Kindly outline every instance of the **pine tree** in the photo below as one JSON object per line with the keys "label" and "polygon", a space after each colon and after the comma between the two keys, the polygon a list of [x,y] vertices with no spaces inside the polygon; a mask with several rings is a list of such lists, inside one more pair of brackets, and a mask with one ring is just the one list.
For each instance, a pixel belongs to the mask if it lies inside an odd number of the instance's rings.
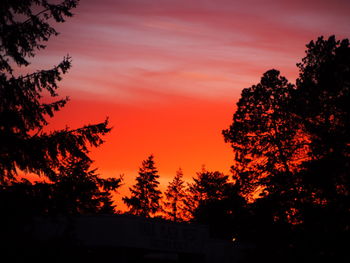
{"label": "pine tree", "polygon": [[102,178],[96,173],[96,169],[90,170],[91,161],[70,158],[64,161],[64,165],[60,167],[58,176],[55,182],[37,182],[33,183],[25,179],[19,182],[13,182],[9,185],[3,185],[0,192],[1,198],[1,203],[0,210],[5,214],[16,215],[16,217],[27,218],[34,216],[43,215],[47,216],[62,215],[87,214],[113,214],[115,206],[112,199],[111,193],[117,189],[121,185],[122,177],[118,178]]}
{"label": "pine tree", "polygon": [[175,177],[173,179],[169,184],[165,193],[166,200],[164,204],[165,206],[166,211],[165,212],[167,217],[168,217],[173,221],[175,222],[184,220],[184,201],[186,196],[185,187],[186,189],[185,183],[183,179],[183,172],[181,168],[176,172],[176,173]]}
{"label": "pine tree", "polygon": [[101,213],[106,214],[113,214],[115,206],[112,200],[111,192],[115,191],[121,185],[122,177],[118,178],[101,178],[96,172],[97,169],[90,169],[91,161],[73,158],[64,161],[64,165],[60,167],[57,179],[53,185],[54,193],[53,197],[55,202],[60,206],[63,214],[97,214]]}
{"label": "pine tree", "polygon": [[149,217],[162,210],[161,209],[160,201],[161,197],[161,192],[158,188],[159,183],[157,179],[159,178],[158,172],[155,166],[154,160],[154,156],[150,155],[147,159],[142,162],[142,165],[139,170],[139,175],[136,179],[137,183],[133,187],[129,188],[131,193],[131,197],[124,197],[123,200],[129,208],[129,213],[140,216]]}
{"label": "pine tree", "polygon": [[44,0],[37,0],[15,1],[3,0],[0,4],[0,134],[0,182],[13,180],[19,171],[29,172],[44,175],[51,179],[55,179],[57,170],[60,166],[63,159],[71,156],[77,158],[89,160],[88,153],[88,146],[99,146],[103,141],[100,136],[110,132],[107,121],[94,125],[88,125],[74,130],[67,128],[49,132],[45,131],[49,119],[68,102],[68,98],[62,98],[45,104],[46,96],[57,97],[58,83],[71,66],[71,59],[67,56],[56,66],[47,70],[41,70],[23,75],[17,72],[17,68],[29,66],[29,57],[34,57],[37,50],[46,48],[44,43],[54,36],[58,34],[50,24],[56,22],[65,22],[65,17],[72,16],[71,9],[76,7],[78,0],[64,0],[58,4],[51,4]]}

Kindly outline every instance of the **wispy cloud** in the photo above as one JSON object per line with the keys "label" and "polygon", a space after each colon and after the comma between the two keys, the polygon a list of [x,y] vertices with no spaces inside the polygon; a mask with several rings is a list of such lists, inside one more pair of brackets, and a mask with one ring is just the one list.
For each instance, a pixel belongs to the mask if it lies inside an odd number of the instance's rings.
{"label": "wispy cloud", "polygon": [[218,0],[214,1],[162,0],[155,1],[137,0],[104,0],[98,1],[86,0],[77,8],[75,18],[59,26],[60,36],[49,44],[49,49],[41,59],[45,62],[45,56],[64,55],[69,52],[73,57],[75,67],[66,83],[71,89],[85,89],[93,95],[98,94],[116,100],[132,100],[134,90],[136,97],[139,89],[184,94],[194,96],[219,98],[225,91],[231,94],[233,89],[239,90],[256,82],[264,71],[275,66],[292,79],[298,74],[294,64],[302,57],[305,44],[319,35],[337,34],[341,37],[346,37],[350,32],[348,17],[350,10],[350,2],[344,0],[330,1],[315,0],[309,1],[261,1],[257,0],[239,1]]}

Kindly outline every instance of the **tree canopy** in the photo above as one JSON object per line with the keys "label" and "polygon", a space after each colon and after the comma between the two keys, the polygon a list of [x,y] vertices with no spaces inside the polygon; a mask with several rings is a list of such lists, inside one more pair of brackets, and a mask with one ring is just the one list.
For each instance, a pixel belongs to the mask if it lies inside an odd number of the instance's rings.
{"label": "tree canopy", "polygon": [[281,76],[279,71],[275,70],[270,70],[264,73],[259,84],[247,88],[242,91],[242,95],[237,105],[237,110],[233,117],[233,122],[229,129],[223,131],[225,142],[230,142],[235,154],[235,161],[232,169],[235,179],[239,180],[243,193],[249,197],[256,195],[260,191],[266,191],[270,193],[277,191],[281,192],[286,188],[286,184],[289,179],[284,179],[295,171],[303,158],[306,158],[306,147],[305,142],[306,138],[296,116],[290,113],[291,96],[295,88],[285,77]]}
{"label": "tree canopy", "polygon": [[228,180],[228,176],[218,171],[209,171],[203,167],[201,171],[197,173],[196,177],[193,177],[193,183],[189,183],[187,189],[187,195],[185,201],[184,200],[185,206],[186,216],[189,220],[195,218],[196,210],[202,205],[208,202],[215,200],[219,200],[223,198],[225,190]]}
{"label": "tree canopy", "polygon": [[60,98],[48,103],[47,96],[54,98],[58,96],[58,83],[71,66],[71,60],[69,55],[51,69],[41,70],[23,75],[17,72],[19,67],[27,67],[30,63],[29,58],[34,57],[37,50],[45,48],[45,43],[54,35],[58,34],[51,25],[54,22],[64,22],[66,17],[72,16],[71,10],[77,6],[78,0],[65,0],[57,4],[51,4],[47,0],[8,1],[1,1],[0,7],[0,100],[0,181],[12,180],[19,170],[44,175],[51,179],[55,178],[62,160],[71,156],[78,158],[89,160],[88,154],[90,146],[99,146],[103,141],[101,136],[110,131],[107,120],[99,124],[89,125],[76,129],[63,128],[64,129],[47,132],[45,128],[48,124],[48,119],[68,103],[68,97]]}
{"label": "tree canopy", "polygon": [[[260,83],[242,91],[230,128],[223,131],[225,141],[231,144],[235,157],[232,169],[235,181],[239,183],[241,195],[246,196],[252,193],[254,198],[261,197],[251,204],[251,217],[256,218],[251,222],[259,222],[254,236],[265,236],[264,240],[257,240],[262,251],[269,251],[269,247],[278,247],[285,255],[292,253],[290,247],[294,247],[294,256],[290,254],[291,260],[302,256],[314,260],[323,258],[332,259],[344,257],[344,244],[349,244],[350,192],[349,170],[350,120],[350,48],[348,39],[339,41],[332,36],[327,39],[320,37],[315,41],[311,41],[307,46],[306,55],[298,65],[300,73],[295,85],[291,84],[275,70],[269,70],[262,77]],[[259,196],[254,194],[259,187],[263,194]],[[277,244],[274,240],[281,240]],[[312,247],[307,247],[312,243]]]}

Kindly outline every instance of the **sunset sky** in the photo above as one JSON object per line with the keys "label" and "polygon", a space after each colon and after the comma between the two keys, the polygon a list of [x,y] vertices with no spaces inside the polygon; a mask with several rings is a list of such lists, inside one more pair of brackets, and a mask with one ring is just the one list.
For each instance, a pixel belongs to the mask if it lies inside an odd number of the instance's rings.
{"label": "sunset sky", "polygon": [[33,61],[32,69],[48,68],[56,64],[68,53],[73,59],[73,67],[60,84],[60,96],[70,95],[71,102],[51,120],[51,128],[79,127],[85,124],[101,122],[108,116],[113,129],[110,135],[105,137],[106,143],[99,148],[92,150],[91,155],[100,174],[104,177],[117,176],[124,173],[125,184],[120,190],[121,195],[127,194],[127,188],[133,184],[142,160],[154,153],[163,189],[179,167],[183,169],[185,178],[190,179],[204,165],[210,170],[218,170],[228,174],[233,157],[230,146],[224,143],[221,131],[229,126],[242,89],[257,83],[264,72],[272,68],[279,70],[293,83],[298,73],[295,65],[304,56],[305,44],[321,35],[327,36],[335,34],[338,39],[350,37],[350,0],[296,0],[292,1],[274,0],[247,0],[243,1],[227,0],[81,0],[80,5],[74,10],[75,16],[65,23],[55,26],[60,35],[51,39],[45,50],[39,52]]}

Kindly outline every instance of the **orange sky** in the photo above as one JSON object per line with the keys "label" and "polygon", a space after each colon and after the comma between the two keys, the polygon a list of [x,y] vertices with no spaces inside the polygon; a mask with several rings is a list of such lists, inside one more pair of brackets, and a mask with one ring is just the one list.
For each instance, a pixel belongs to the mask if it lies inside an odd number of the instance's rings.
{"label": "orange sky", "polygon": [[204,165],[211,170],[218,170],[228,173],[233,156],[229,145],[224,143],[221,131],[229,126],[236,103],[242,89],[259,82],[261,76],[267,69],[276,68],[293,83],[297,74],[296,64],[304,56],[305,44],[318,36],[335,34],[339,38],[350,37],[350,1],[344,0],[323,1],[319,0],[304,1],[258,0],[211,0],[192,1],[188,0],[81,0],[73,18],[55,28],[62,34],[49,41],[47,49],[39,52],[32,64],[31,69],[47,68],[57,63],[67,54],[73,57],[73,67],[61,83],[61,96],[70,95],[71,101],[51,122],[52,127],[76,127],[89,123],[96,123],[104,120],[107,115],[114,130],[105,138],[107,143],[90,153],[100,174],[107,177],[124,174],[125,184],[120,190],[121,195],[125,195],[129,186],[133,184],[142,160],[154,153],[163,189],[181,166],[186,178],[190,179]]}

